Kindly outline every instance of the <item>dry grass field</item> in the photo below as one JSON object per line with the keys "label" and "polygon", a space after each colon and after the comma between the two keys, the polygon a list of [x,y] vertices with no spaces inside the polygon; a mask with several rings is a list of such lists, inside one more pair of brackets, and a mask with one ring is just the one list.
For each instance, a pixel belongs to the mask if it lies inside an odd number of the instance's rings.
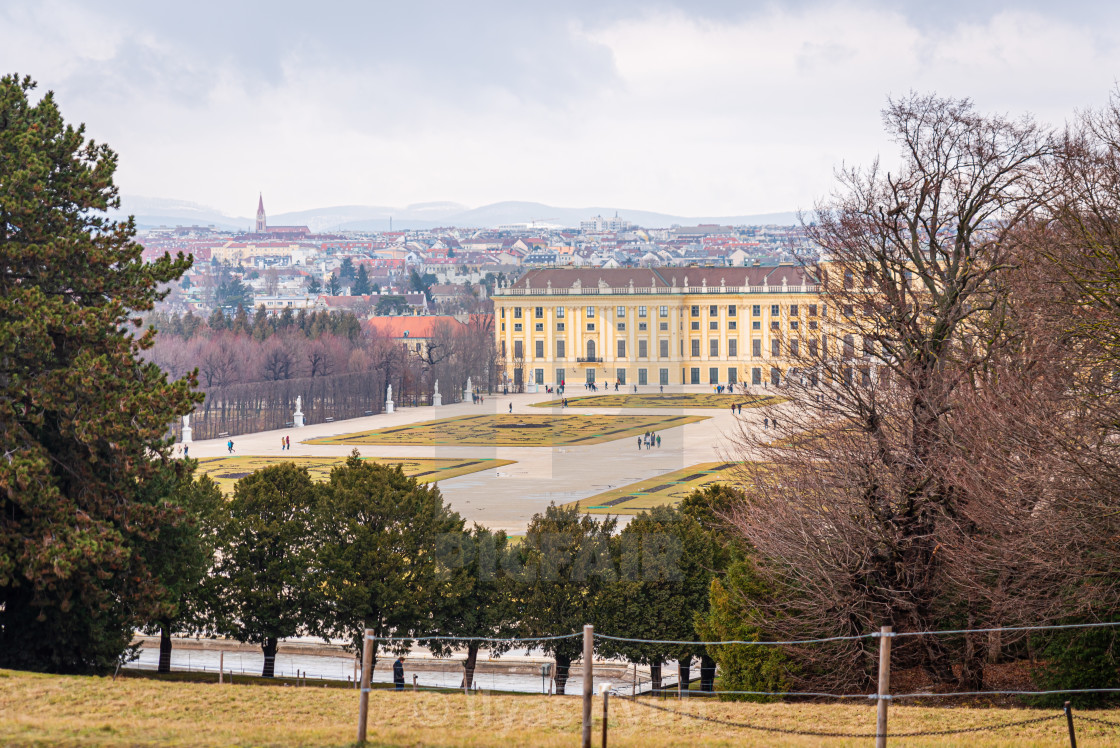
{"label": "dry grass field", "polygon": [[[347,746],[355,739],[357,696],[354,690],[171,682],[142,678],[63,677],[0,671],[0,746]],[[369,746],[523,746],[567,748],[579,744],[580,704],[578,698],[501,695],[397,692],[376,690],[371,694]],[[791,736],[727,727],[666,714],[614,698],[611,706],[609,742],[612,747],[665,748],[672,746],[869,746],[871,740]],[[664,700],[659,704],[713,717],[780,728],[873,733],[876,709],[870,704],[752,704]],[[1056,715],[1054,710],[891,706],[891,728],[896,731],[953,729]],[[891,745],[1053,748],[1069,745],[1064,718],[991,732],[892,741]],[[1120,729],[1077,722],[1078,746],[1090,747],[1120,744]],[[595,746],[599,745],[601,702],[595,698]],[[1120,709],[1091,715],[1120,722]]]}

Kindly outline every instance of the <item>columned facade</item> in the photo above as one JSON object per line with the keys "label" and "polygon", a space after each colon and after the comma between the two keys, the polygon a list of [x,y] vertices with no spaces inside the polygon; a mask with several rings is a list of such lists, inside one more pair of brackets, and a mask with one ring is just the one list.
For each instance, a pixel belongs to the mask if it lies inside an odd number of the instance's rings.
{"label": "columned facade", "polygon": [[815,280],[798,267],[788,264],[763,266],[608,269],[550,268],[530,271],[513,285],[495,291],[495,331],[510,383],[581,385],[590,380],[600,384],[651,385],[766,383],[780,381],[793,368],[827,350],[824,329],[828,311]]}

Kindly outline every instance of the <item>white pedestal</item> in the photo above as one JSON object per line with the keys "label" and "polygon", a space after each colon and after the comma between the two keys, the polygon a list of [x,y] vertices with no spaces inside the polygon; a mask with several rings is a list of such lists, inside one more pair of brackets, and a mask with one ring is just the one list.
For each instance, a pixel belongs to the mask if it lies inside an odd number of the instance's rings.
{"label": "white pedestal", "polygon": [[385,413],[394,413],[394,404],[392,400],[387,400],[385,406]]}
{"label": "white pedestal", "polygon": [[192,443],[193,439],[192,428],[189,426],[182,428],[181,442],[185,444]]}
{"label": "white pedestal", "polygon": [[294,423],[294,427],[302,427],[305,425],[304,414],[298,413],[293,415]]}
{"label": "white pedestal", "polygon": [[436,393],[433,398],[433,406],[436,407],[442,406],[442,393]]}

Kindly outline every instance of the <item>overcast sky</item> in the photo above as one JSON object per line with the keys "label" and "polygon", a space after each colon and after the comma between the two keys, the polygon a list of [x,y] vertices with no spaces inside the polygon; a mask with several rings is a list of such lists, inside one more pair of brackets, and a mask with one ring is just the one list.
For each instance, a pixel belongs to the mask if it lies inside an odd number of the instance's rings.
{"label": "overcast sky", "polygon": [[1078,109],[1102,105],[1120,76],[1120,12],[1107,2],[813,2],[778,3],[633,0],[569,0],[558,2],[288,2],[113,0],[0,0],[0,70],[28,74],[56,93],[67,119],[86,122],[90,133],[120,153],[119,185],[123,193],[196,201],[241,216],[252,214],[260,190],[271,213],[333,205],[389,205],[448,200],[473,207],[501,200],[534,200],[562,206],[605,205],[688,215],[735,215],[807,208],[830,188],[834,166],[895,157],[882,135],[879,113],[888,97],[912,90],[972,98],[981,110],[1023,114],[1060,126]]}

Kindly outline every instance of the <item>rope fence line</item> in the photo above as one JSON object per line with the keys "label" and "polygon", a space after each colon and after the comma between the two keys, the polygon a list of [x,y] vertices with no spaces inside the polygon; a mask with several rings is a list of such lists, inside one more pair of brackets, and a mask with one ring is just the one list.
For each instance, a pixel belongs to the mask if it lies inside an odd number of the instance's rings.
{"label": "rope fence line", "polygon": [[873,738],[878,739],[887,737],[896,738],[952,735],[1000,729],[1060,719],[1064,716],[1063,712],[1041,717],[968,728],[957,728],[948,730],[928,731],[918,731],[903,733],[853,733],[790,729],[726,720],[672,709],[624,695],[619,695],[623,700],[651,709],[704,722],[771,733],[801,736],[864,739]]}
{"label": "rope fence line", "polygon": [[1073,718],[1104,725],[1108,726],[1120,728],[1120,722],[1085,716],[1084,714],[1078,713]]}

